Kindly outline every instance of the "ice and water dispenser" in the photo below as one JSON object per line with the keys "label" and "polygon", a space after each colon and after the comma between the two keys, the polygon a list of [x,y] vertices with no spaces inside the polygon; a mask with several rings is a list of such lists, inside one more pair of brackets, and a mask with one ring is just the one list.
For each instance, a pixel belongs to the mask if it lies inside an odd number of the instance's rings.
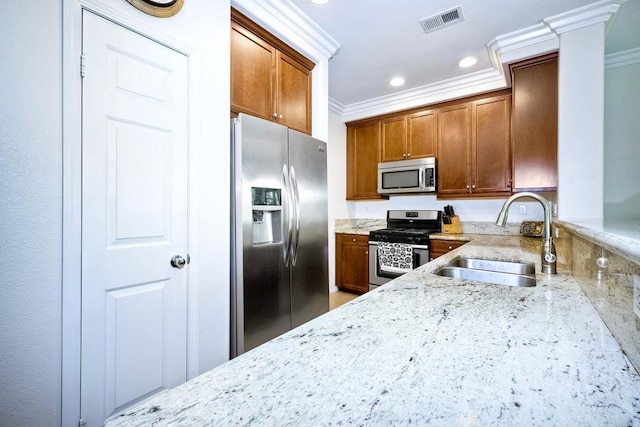
{"label": "ice and water dispenser", "polygon": [[253,244],[277,243],[282,241],[282,214],[281,189],[252,187],[253,233]]}

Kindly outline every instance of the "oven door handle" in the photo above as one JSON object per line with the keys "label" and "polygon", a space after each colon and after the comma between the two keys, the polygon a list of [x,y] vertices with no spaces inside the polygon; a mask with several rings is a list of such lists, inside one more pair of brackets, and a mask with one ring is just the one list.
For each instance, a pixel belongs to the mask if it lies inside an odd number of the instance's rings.
{"label": "oven door handle", "polygon": [[[418,249],[427,249],[431,248],[427,245],[407,244],[413,248]],[[376,246],[382,243],[386,243],[385,242],[373,241],[369,241],[368,244],[372,245],[376,245]]]}

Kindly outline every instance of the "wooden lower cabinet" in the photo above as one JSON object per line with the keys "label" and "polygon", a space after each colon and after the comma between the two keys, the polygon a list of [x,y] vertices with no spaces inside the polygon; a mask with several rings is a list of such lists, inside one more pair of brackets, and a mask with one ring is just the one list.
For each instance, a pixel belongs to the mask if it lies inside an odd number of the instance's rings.
{"label": "wooden lower cabinet", "polygon": [[335,272],[336,286],[341,290],[361,294],[368,292],[369,288],[368,265],[369,256],[368,241],[368,236],[366,235],[337,233],[335,236],[336,242],[336,253]]}
{"label": "wooden lower cabinet", "polygon": [[429,242],[431,243],[430,252],[430,260],[434,260],[434,259],[447,253],[467,243],[466,241],[447,240],[437,239],[433,239]]}

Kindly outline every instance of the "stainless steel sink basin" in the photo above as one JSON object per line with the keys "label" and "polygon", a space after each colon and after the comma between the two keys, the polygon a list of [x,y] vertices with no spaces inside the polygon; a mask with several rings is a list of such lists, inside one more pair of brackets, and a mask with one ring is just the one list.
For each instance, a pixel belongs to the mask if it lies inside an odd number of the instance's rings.
{"label": "stainless steel sink basin", "polygon": [[462,257],[458,257],[449,264],[450,267],[459,267],[467,269],[473,269],[497,272],[505,273],[529,275],[535,275],[535,264],[530,262],[524,262],[506,261],[482,259]]}
{"label": "stainless steel sink basin", "polygon": [[493,260],[460,257],[455,259],[450,263],[435,272],[436,275],[493,284],[523,287],[531,287],[536,286],[535,271],[535,264],[526,262],[517,262]]}

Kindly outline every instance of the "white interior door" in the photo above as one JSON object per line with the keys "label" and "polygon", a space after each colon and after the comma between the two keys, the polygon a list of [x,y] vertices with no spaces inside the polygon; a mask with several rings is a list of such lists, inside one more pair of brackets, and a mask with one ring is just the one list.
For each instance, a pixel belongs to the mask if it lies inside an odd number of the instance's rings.
{"label": "white interior door", "polygon": [[177,254],[187,260],[187,176],[188,172],[187,95],[187,57],[177,52],[85,10],[83,14],[83,53],[86,59],[86,72],[83,83],[82,267],[81,414],[87,426],[102,425],[105,419],[125,410],[132,405],[186,381],[187,321],[187,268],[173,268],[169,261]]}

